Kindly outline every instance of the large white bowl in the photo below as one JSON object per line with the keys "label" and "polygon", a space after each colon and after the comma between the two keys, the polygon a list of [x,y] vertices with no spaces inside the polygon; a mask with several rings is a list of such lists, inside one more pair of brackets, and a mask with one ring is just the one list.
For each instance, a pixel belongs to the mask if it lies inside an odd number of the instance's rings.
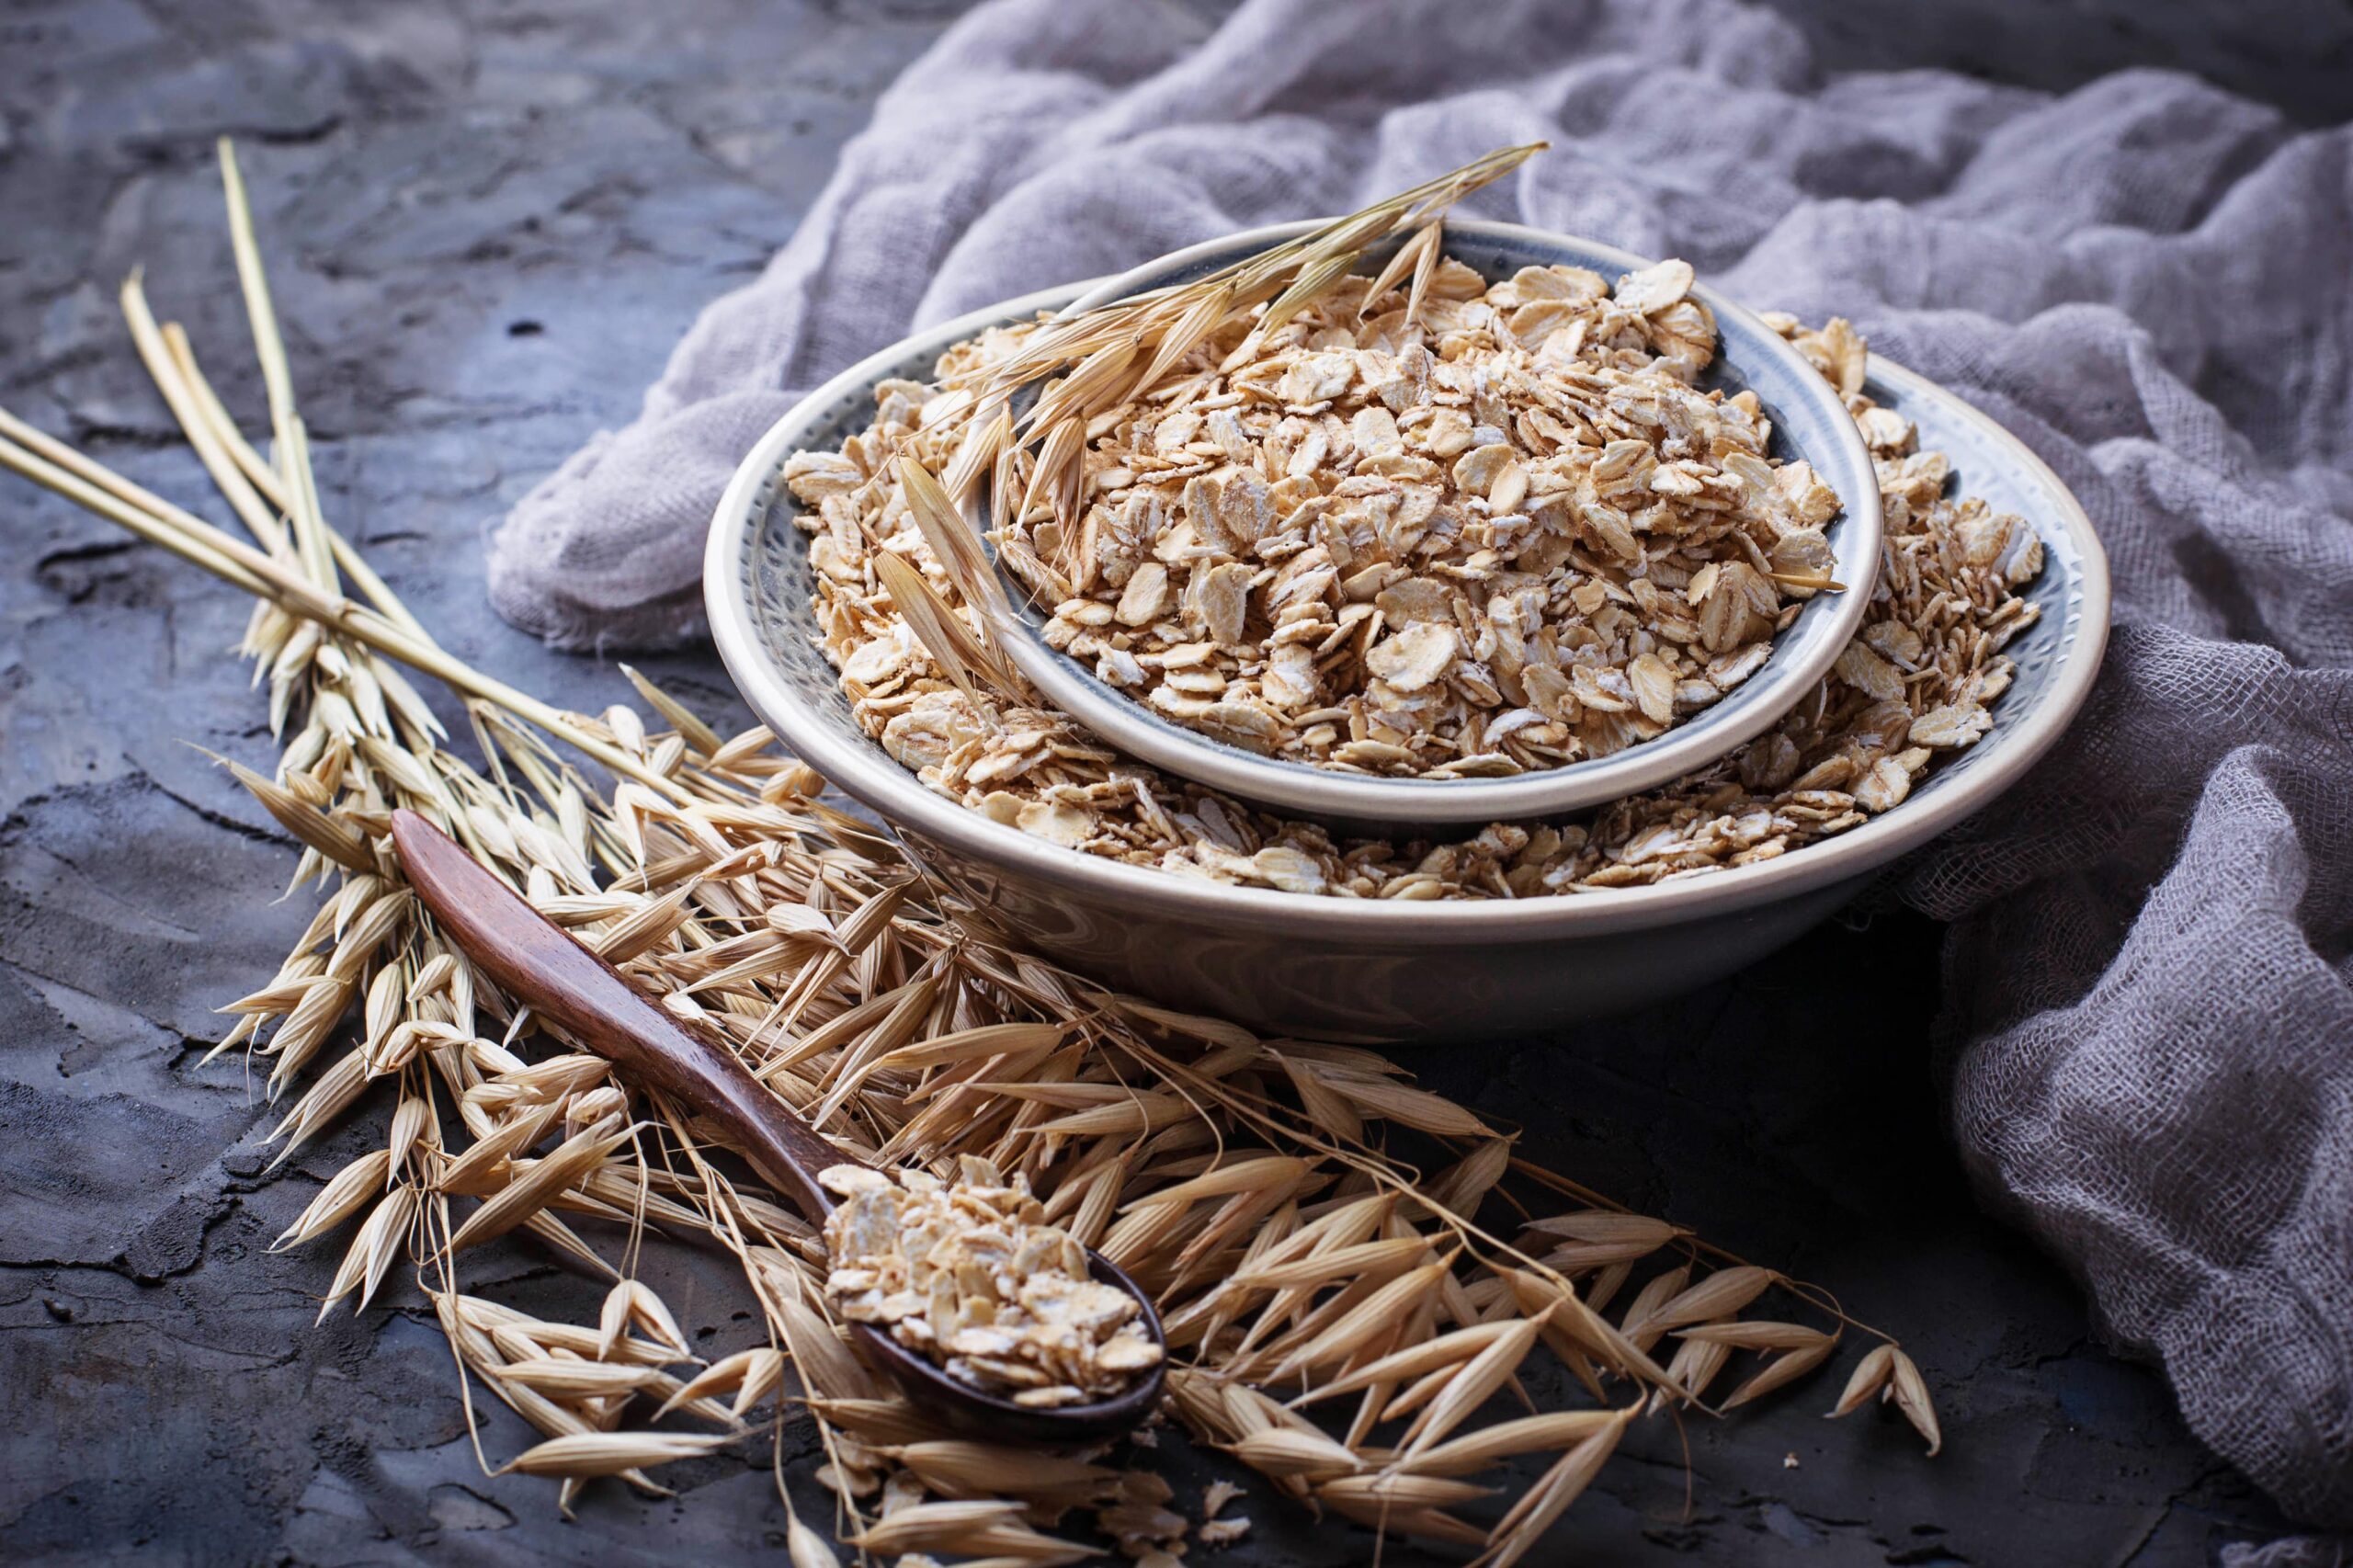
{"label": "large white bowl", "polygon": [[1009,301],[920,332],[836,376],[780,419],[745,458],[715,514],[706,558],[706,600],[718,648],[748,702],[791,751],[894,827],[913,856],[1017,937],[1118,988],[1258,1026],[1335,1038],[1431,1042],[1522,1032],[1628,1007],[1686,990],[1740,968],[1799,936],[1856,893],[1886,864],[1990,804],[2056,742],[2088,694],[2104,650],[2110,608],[2106,558],[2083,510],[2048,468],[1990,418],[1910,372],[1874,358],[1868,392],[1918,425],[1923,445],[1949,454],[1957,487],[2031,521],[2045,545],[2046,569],[2028,592],[2042,617],[2007,649],[2018,667],[1990,734],[1927,776],[1902,806],[1847,833],[1769,861],[1656,885],[1520,901],[1409,903],[1305,897],[1174,876],[1056,847],[932,793],[858,730],[817,640],[806,547],[780,470],[795,450],[833,448],[872,417],[872,388],[884,378],[928,379],[942,349],[991,325],[1062,307],[1091,285],[1078,283]]}

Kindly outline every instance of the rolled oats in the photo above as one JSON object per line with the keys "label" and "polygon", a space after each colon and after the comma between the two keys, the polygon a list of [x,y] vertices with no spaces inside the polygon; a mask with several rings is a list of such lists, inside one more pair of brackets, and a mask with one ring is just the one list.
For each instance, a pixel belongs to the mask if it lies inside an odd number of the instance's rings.
{"label": "rolled oats", "polygon": [[[1075,527],[1057,485],[1029,485],[1034,500],[995,537],[1054,609],[1046,638],[1163,716],[1250,750],[1345,770],[1437,777],[1506,775],[1603,755],[1661,733],[1744,680],[1764,662],[1740,655],[1766,644],[1825,574],[1835,496],[1804,464],[1774,462],[1755,399],[1698,391],[1716,335],[1686,264],[1669,261],[1617,280],[1573,267],[1531,267],[1492,286],[1450,259],[1439,263],[1421,312],[1359,278],[1338,285],[1271,333],[1240,320],[1194,351],[1186,379],[1091,422],[1080,459]],[[822,489],[840,483],[832,465],[812,472]]]}
{"label": "rolled oats", "polygon": [[836,1165],[820,1173],[821,1182],[843,1199],[824,1226],[829,1258],[827,1298],[844,1318],[876,1324],[963,1382],[1026,1406],[1047,1408],[1103,1398],[1126,1389],[1161,1360],[1161,1347],[1142,1330],[1139,1303],[1126,1290],[1091,1279],[1086,1252],[1067,1233],[1044,1223],[1044,1210],[1017,1175],[1011,1184],[986,1160],[965,1155],[958,1180],[947,1184],[917,1169],[889,1175],[860,1165]]}
{"label": "rolled oats", "polygon": [[[1774,728],[1713,767],[1564,823],[1496,827],[1451,842],[1336,841],[1318,824],[1270,816],[1120,756],[1033,697],[977,707],[932,662],[877,580],[874,552],[900,553],[979,630],[923,541],[887,469],[902,449],[944,467],[954,445],[924,413],[941,395],[915,382],[884,382],[873,423],[835,453],[800,453],[786,469],[810,540],[818,620],[858,723],[934,791],[1076,851],[1180,875],[1316,896],[1407,899],[1540,897],[1650,883],[1778,857],[1898,807],[1937,759],[1983,737],[2011,675],[2003,647],[2040,615],[2018,591],[2042,570],[2034,528],[1972,498],[1947,498],[1948,462],[1918,446],[1912,424],[1863,397],[1865,345],[1843,320],[1810,331],[1790,317],[1768,317],[1843,394],[1875,459],[1886,522],[1884,550],[1865,627],[1834,671]],[[1302,551],[1259,562],[1271,575],[1252,593],[1279,625],[1252,693],[1237,693],[1205,634],[1164,648],[1153,668],[1162,699],[1242,733],[1275,712],[1305,744],[1371,771],[1410,770],[1417,754],[1364,725],[1321,684],[1324,661],[1366,656],[1427,623],[1438,631],[1381,656],[1402,702],[1441,689],[1456,701],[1467,629],[1452,613],[1452,580]],[[1663,676],[1633,653],[1620,665],[1512,659],[1537,634],[1549,597],[1490,591],[1475,638],[1495,637],[1479,673],[1516,678],[1523,702],[1481,718],[1456,770],[1472,771],[1546,724],[1656,722]],[[1696,570],[1675,590],[1657,578],[1587,574],[1568,592],[1578,614],[1688,619],[1706,664],[1668,665],[1678,707],[1754,674],[1769,646],[1743,640],[1750,618],[1772,613],[1756,560],[1745,557]],[[1441,358],[1393,355],[1370,402],[1344,421],[1351,449],[1433,475],[1482,447],[1472,408],[1415,401]],[[1152,445],[1205,484],[1249,439],[1236,404],[1207,409],[1196,403],[1162,418]],[[1169,565],[1141,542],[1176,526],[1158,493],[1130,483],[1128,500],[1087,512],[1138,564]],[[1587,304],[1596,284],[1552,272],[1513,279],[1522,337],[1553,319],[1529,307]],[[943,380],[963,377],[1014,352],[1035,327],[1024,323],[951,347],[938,367]],[[1631,437],[1604,445],[1586,471],[1599,497],[1658,453]],[[1766,556],[1775,570],[1820,571],[1828,555],[1811,526],[1782,534]],[[1710,336],[1677,306],[1651,321],[1688,364],[1703,367]],[[1443,274],[1432,290],[1433,321],[1473,300],[1473,280]],[[1208,506],[1211,523],[1246,530],[1260,517],[1247,480],[1241,502]],[[1733,453],[1718,465],[1759,491],[1783,483]],[[1117,608],[1096,600],[1067,618],[1075,626],[1111,625]],[[1392,535],[1429,524],[1403,500],[1384,519]],[[1441,652],[1453,662],[1438,677],[1413,684]],[[1540,407],[1526,421],[1541,433],[1562,419]],[[1278,517],[1279,483],[1266,484],[1268,517]],[[1409,453],[1404,428],[1427,426]]]}

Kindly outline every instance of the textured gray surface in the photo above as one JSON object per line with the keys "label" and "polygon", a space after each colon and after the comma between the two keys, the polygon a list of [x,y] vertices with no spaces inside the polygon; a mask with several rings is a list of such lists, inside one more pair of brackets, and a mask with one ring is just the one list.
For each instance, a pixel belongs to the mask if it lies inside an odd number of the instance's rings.
{"label": "textured gray surface", "polygon": [[[594,708],[623,689],[607,667],[541,652],[490,618],[474,578],[479,526],[598,425],[623,418],[699,303],[758,265],[785,236],[880,86],[955,6],[672,3],[540,10],[405,1],[338,11],[282,0],[179,6],[10,1],[0,32],[0,402],[180,498],[204,493],[138,373],[112,310],[112,283],[143,260],[159,311],[185,321],[235,408],[260,404],[229,279],[209,147],[223,130],[244,140],[330,506],[452,648],[556,700]],[[352,1131],[267,1172],[256,1107],[233,1062],[195,1067],[222,1022],[210,1009],[272,969],[309,907],[270,903],[291,859],[260,814],[185,741],[262,763],[262,710],[228,656],[244,613],[230,593],[13,482],[0,492],[0,1557],[20,1562],[778,1561],[782,1518],[759,1453],[679,1466],[675,1504],[598,1490],[566,1524],[543,1483],[479,1475],[442,1349],[410,1292],[311,1324],[333,1256],[262,1250],[362,1138]],[[1533,1153],[1748,1255],[1814,1278],[1913,1346],[1941,1403],[1949,1449],[1927,1462],[1899,1424],[1818,1420],[1834,1390],[1818,1382],[1756,1417],[1691,1427],[1688,1491],[1676,1433],[1662,1426],[1575,1513],[1583,1561],[2195,1563],[2279,1528],[2268,1506],[2184,1436],[2158,1381],[2097,1350],[2072,1287],[1970,1206],[1938,1129],[1924,1018],[1900,1000],[1936,987],[1935,931],[1915,919],[1855,920],[1687,1003],[1519,1049],[1423,1063],[1435,1083],[1528,1125]],[[2182,59],[2318,119],[2347,32],[2345,6],[2275,6],[2299,44],[2201,40],[2194,17],[1994,6],[1977,40],[2055,15],[2066,24],[2022,74]],[[1369,1538],[1295,1517],[1259,1496],[1244,1563],[1357,1562]],[[663,1257],[664,1291],[714,1349],[740,1343],[745,1304],[707,1258]],[[519,1248],[484,1265],[483,1287],[526,1306],[578,1313],[585,1288]],[[711,711],[736,712],[711,660],[657,660],[655,676]],[[1852,31],[1857,9],[1784,3],[1882,65],[1906,40]],[[483,1426],[494,1461],[524,1440],[502,1411]],[[1859,992],[1818,994],[1808,975],[1868,974]]]}

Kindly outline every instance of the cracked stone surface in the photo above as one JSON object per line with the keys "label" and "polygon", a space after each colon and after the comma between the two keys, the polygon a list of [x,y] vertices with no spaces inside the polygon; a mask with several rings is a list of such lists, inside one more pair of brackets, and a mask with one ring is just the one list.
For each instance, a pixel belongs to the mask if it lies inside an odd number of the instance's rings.
{"label": "cracked stone surface", "polygon": [[[553,6],[426,0],[335,8],[308,0],[11,0],[0,25],[0,403],[183,501],[210,494],[137,369],[113,309],[113,283],[143,261],[158,312],[184,322],[233,408],[260,409],[210,165],[214,135],[242,139],[329,508],[454,651],[564,705],[594,709],[626,692],[608,666],[548,653],[495,622],[479,591],[478,530],[595,428],[624,419],[697,309],[781,244],[890,75],[952,20],[960,0],[696,0]],[[328,1175],[366,1146],[383,1108],[273,1168],[263,1108],[235,1060],[199,1065],[223,1024],[211,1009],[273,969],[311,905],[277,900],[292,857],[270,823],[197,747],[267,766],[265,714],[229,649],[246,613],[233,594],[13,480],[0,490],[0,1556],[16,1562],[779,1562],[785,1517],[758,1444],[665,1471],[679,1496],[653,1502],[602,1486],[565,1522],[546,1483],[483,1475],[441,1342],[413,1290],[312,1322],[335,1254],[265,1250]],[[1788,955],[1677,1004],[1559,1039],[1417,1063],[1435,1085],[1527,1126],[1533,1154],[1743,1254],[1815,1280],[1915,1351],[1944,1415],[1948,1450],[1932,1462],[1892,1417],[1824,1425],[1831,1379],[1729,1423],[1656,1424],[1576,1509],[1561,1546],[1593,1562],[2196,1564],[2285,1528],[2265,1501],[2186,1434],[2159,1380],[2100,1349],[2075,1289],[2044,1258],[1975,1211],[1944,1142],[1928,1062],[1938,934],[1914,916],[1842,920]],[[1870,26],[1887,6],[1780,0],[1839,64],[1959,63],[2003,74],[2005,38],[2039,37],[2006,74],[2049,86],[2131,61],[2192,64],[2310,119],[2331,113],[2353,9],[2265,3],[2269,33],[2088,0],[1953,6],[1923,28]],[[654,1256],[648,1272],[710,1355],[747,1342],[750,1306],[722,1263],[681,1249]],[[1236,1567],[1361,1562],[1370,1537],[1290,1512],[1256,1488]],[[595,1291],[530,1250],[494,1248],[474,1286],[545,1315],[581,1315]],[[713,658],[651,660],[654,676],[710,713],[744,719]],[[479,1440],[494,1466],[529,1440],[518,1421],[484,1401]],[[1169,1440],[1185,1504],[1222,1465]],[[788,1427],[781,1447],[813,1517],[805,1427]],[[1857,990],[1819,993],[1808,974],[1863,976]]]}

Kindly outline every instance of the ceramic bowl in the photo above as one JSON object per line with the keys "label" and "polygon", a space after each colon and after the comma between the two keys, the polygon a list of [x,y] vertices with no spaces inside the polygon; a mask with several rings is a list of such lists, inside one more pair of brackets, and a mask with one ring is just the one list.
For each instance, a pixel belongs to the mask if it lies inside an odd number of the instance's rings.
{"label": "ceramic bowl", "polygon": [[[1816,593],[1778,637],[1767,665],[1719,701],[1659,736],[1612,754],[1505,778],[1450,779],[1381,777],[1326,769],[1222,744],[1154,711],[1044,641],[1043,627],[1052,607],[1029,603],[1018,584],[1009,583],[1017,609],[1006,640],[1008,654],[1052,704],[1125,753],[1280,813],[1319,820],[1360,835],[1556,817],[1660,785],[1711,763],[1773,725],[1820,680],[1861,625],[1869,597],[1861,593]],[[1719,352],[1700,385],[1709,390],[1756,394],[1771,424],[1773,458],[1807,460],[1838,496],[1843,508],[1826,530],[1838,583],[1870,582],[1880,555],[1881,516],[1872,461],[1838,395],[1798,352],[1752,313],[1701,284],[1691,290],[1717,319]],[[1589,268],[1611,282],[1652,262],[1597,243],[1495,222],[1448,220],[1444,250],[1495,282],[1528,267],[1560,265]],[[1185,283],[1314,229],[1301,222],[1256,229],[1180,251],[1087,290],[1069,307],[1074,311]],[[1376,274],[1398,241],[1369,251],[1358,270]]]}
{"label": "ceramic bowl", "polygon": [[1043,291],[928,328],[845,371],[780,419],[745,458],[717,509],[707,549],[705,594],[715,641],[748,702],[789,748],[891,825],[926,869],[1040,950],[1104,983],[1178,1007],[1323,1038],[1431,1043],[1547,1029],[1683,992],[1742,967],[1800,936],[1862,889],[1885,865],[1989,805],[2056,742],[2088,695],[2107,638],[2110,600],[2105,558],[2084,512],[2050,470],[1985,415],[1883,359],[1872,361],[1869,394],[1917,423],[1923,445],[1950,455],[1957,488],[2029,519],[2045,545],[2046,569],[2028,591],[2042,616],[2007,649],[2018,667],[1988,736],[1925,777],[1902,806],[1847,833],[1769,861],[1656,885],[1524,901],[1398,903],[1305,897],[1182,878],[1062,849],[933,794],[859,731],[818,643],[807,551],[780,470],[796,449],[833,448],[872,417],[874,385],[885,378],[927,379],[941,349],[992,324],[1064,306],[1085,285]]}

